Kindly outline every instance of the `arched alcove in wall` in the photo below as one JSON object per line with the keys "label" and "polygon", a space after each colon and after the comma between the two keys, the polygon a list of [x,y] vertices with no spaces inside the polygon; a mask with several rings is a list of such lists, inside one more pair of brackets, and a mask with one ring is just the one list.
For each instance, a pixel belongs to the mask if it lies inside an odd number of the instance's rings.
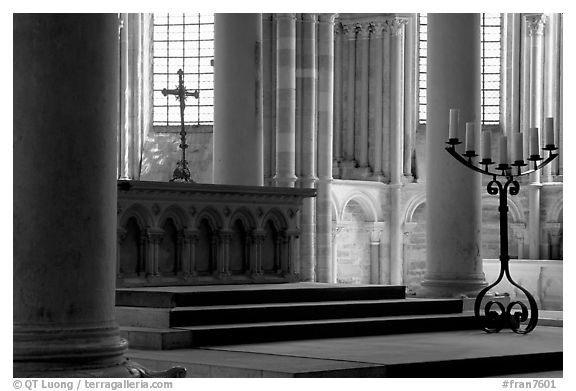
{"label": "arched alcove in wall", "polygon": [[120,215],[118,223],[119,236],[118,239],[118,267],[119,277],[127,278],[145,275],[145,247],[146,243],[145,236],[146,229],[153,224],[153,220],[150,214],[146,208],[139,204],[134,204]]}
{"label": "arched alcove in wall", "polygon": [[209,275],[216,271],[216,248],[215,241],[216,239],[215,228],[210,219],[203,217],[198,220],[197,228],[198,234],[198,239],[196,247],[196,260],[195,264],[197,275]]}
{"label": "arched alcove in wall", "polygon": [[417,291],[426,271],[426,209],[425,196],[417,197],[407,210],[407,219],[404,226],[404,260],[403,258],[404,283],[407,287],[409,291]]}
{"label": "arched alcove in wall", "polygon": [[337,283],[362,284],[369,284],[371,280],[370,271],[370,236],[371,230],[368,226],[372,227],[375,217],[371,210],[365,205],[365,200],[357,198],[353,198],[346,203],[341,216],[340,226],[341,230],[340,234],[335,238],[336,242],[337,260]]}
{"label": "arched alcove in wall", "polygon": [[161,227],[163,231],[162,239],[159,244],[158,253],[158,267],[159,273],[163,276],[172,276],[176,274],[179,266],[178,258],[179,254],[179,238],[178,240],[179,231],[172,217],[168,217],[164,221]]}
{"label": "arched alcove in wall", "polygon": [[135,216],[131,216],[126,221],[123,227],[123,237],[119,244],[119,251],[120,255],[119,266],[119,274],[123,277],[134,277],[144,272],[143,258],[142,249],[143,249],[142,242],[142,228]]}
{"label": "arched alcove in wall", "polygon": [[230,256],[229,270],[231,274],[242,274],[249,270],[248,253],[247,228],[242,219],[234,219],[231,224],[231,235],[229,252]]}

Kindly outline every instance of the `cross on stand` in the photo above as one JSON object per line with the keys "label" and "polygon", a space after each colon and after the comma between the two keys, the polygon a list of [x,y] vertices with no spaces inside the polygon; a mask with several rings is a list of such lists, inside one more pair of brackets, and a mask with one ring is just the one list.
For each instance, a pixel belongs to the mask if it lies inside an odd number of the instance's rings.
{"label": "cross on stand", "polygon": [[190,171],[188,168],[188,163],[186,160],[186,150],[188,146],[186,143],[186,133],[184,123],[184,119],[185,101],[188,96],[192,96],[198,99],[199,97],[199,91],[195,90],[193,93],[185,89],[184,82],[184,72],[180,68],[177,73],[179,77],[179,83],[176,89],[168,89],[164,88],[161,93],[165,96],[170,95],[175,95],[180,104],[181,129],[180,134],[181,138],[181,142],[179,146],[182,150],[182,156],[181,160],[177,162],[177,166],[170,181],[185,182],[194,182],[190,177]]}

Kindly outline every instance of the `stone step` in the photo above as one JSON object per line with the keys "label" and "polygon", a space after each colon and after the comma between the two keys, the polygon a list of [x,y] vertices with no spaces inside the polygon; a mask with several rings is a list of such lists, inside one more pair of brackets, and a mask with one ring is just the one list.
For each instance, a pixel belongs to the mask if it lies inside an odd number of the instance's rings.
{"label": "stone step", "polygon": [[393,334],[474,329],[478,326],[474,316],[462,314],[436,314],[434,315],[419,315],[316,320],[273,322],[244,323],[234,324],[193,326],[164,329],[159,329],[128,327],[121,327],[121,335],[128,340],[131,347],[137,349],[168,349],[235,344],[314,339]]}
{"label": "stone step", "polygon": [[369,285],[346,285],[315,283],[289,283],[285,284],[231,285],[197,286],[148,287],[144,288],[117,288],[116,293],[116,306],[168,308],[197,306],[276,303],[312,302],[319,301],[372,300],[405,299],[405,286]]}
{"label": "stone step", "polygon": [[169,308],[116,307],[116,319],[121,326],[151,327],[162,328],[201,325],[209,325],[239,323],[275,322],[286,321],[373,317],[386,316],[462,313],[462,301],[458,299],[391,299],[387,300],[360,300],[282,303],[200,306]]}
{"label": "stone step", "polygon": [[177,365],[187,367],[187,377],[338,377],[402,377],[406,378],[523,377],[539,378],[562,377],[563,363],[563,335],[561,327],[538,327],[528,338],[506,330],[496,334],[487,334],[479,330],[469,330],[405,334],[281,342],[245,345],[234,345],[159,351],[129,349],[126,356],[154,370],[165,370]]}

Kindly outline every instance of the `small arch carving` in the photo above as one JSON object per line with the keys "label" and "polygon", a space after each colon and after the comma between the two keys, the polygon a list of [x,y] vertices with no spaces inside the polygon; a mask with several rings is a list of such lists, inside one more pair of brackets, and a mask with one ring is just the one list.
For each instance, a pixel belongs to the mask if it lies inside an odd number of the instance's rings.
{"label": "small arch carving", "polygon": [[171,219],[175,225],[178,230],[180,231],[189,226],[190,224],[188,220],[186,212],[180,206],[172,205],[164,211],[161,216],[158,220],[158,227],[162,227],[166,222],[167,219]]}
{"label": "small arch carving", "polygon": [[251,231],[257,228],[256,220],[253,215],[251,211],[247,208],[241,207],[243,208],[236,209],[229,218],[230,230],[234,224],[236,220],[240,220],[247,231]]}
{"label": "small arch carving", "polygon": [[264,216],[262,220],[262,228],[265,229],[265,226],[269,220],[274,224],[275,228],[279,231],[284,231],[288,229],[288,224],[284,216],[279,210],[275,209],[270,209]]}
{"label": "small arch carving", "polygon": [[138,223],[141,229],[153,226],[153,219],[149,211],[145,207],[140,204],[133,204],[120,215],[118,223],[119,227],[124,227],[129,219],[132,217],[134,217]]}
{"label": "small arch carving", "polygon": [[378,221],[378,215],[377,210],[375,206],[376,203],[367,195],[363,193],[357,192],[350,194],[344,203],[342,208],[340,212],[340,217],[343,218],[346,208],[351,201],[354,201],[358,203],[362,209],[366,218],[366,221],[373,222]]}
{"label": "small arch carving", "polygon": [[262,221],[262,229],[265,233],[262,245],[262,269],[264,273],[277,273],[281,271],[282,267],[282,258],[286,251],[287,242],[284,239],[289,226],[285,218],[279,210],[275,209],[271,209],[264,217]]}
{"label": "small arch carving", "polygon": [[118,265],[117,269],[119,278],[129,278],[144,275],[145,271],[146,249],[146,231],[153,223],[152,217],[147,209],[140,204],[134,204],[121,213],[118,223],[119,229],[123,232],[117,244],[118,248]]}
{"label": "small arch carving", "polygon": [[414,215],[415,213],[421,205],[426,203],[426,193],[420,193],[412,198],[408,203],[405,210],[404,217],[404,222],[407,223],[414,222]]}

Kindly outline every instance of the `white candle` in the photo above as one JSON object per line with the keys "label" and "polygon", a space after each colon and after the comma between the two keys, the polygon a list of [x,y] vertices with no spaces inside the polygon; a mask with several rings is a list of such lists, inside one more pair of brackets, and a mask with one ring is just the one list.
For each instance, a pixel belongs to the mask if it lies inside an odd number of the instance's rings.
{"label": "white candle", "polygon": [[458,137],[459,114],[459,109],[450,109],[449,126],[449,139],[457,139]]}
{"label": "white candle", "polygon": [[500,138],[500,164],[504,165],[505,164],[509,164],[508,157],[508,147],[507,136],[503,135]]}
{"label": "white candle", "polygon": [[482,134],[482,138],[481,149],[482,155],[481,155],[483,160],[491,160],[491,145],[490,132],[488,131],[483,131]]}
{"label": "white candle", "polygon": [[466,125],[466,147],[465,151],[475,151],[475,130],[474,123],[472,122],[467,122]]}
{"label": "white candle", "polygon": [[514,132],[513,135],[512,154],[513,160],[514,162],[519,161],[523,161],[523,133],[519,132]]}
{"label": "white candle", "polygon": [[539,133],[538,128],[530,128],[530,155],[540,155],[539,146]]}
{"label": "white candle", "polygon": [[551,117],[549,117],[545,119],[545,144],[548,145],[554,145],[554,119]]}

